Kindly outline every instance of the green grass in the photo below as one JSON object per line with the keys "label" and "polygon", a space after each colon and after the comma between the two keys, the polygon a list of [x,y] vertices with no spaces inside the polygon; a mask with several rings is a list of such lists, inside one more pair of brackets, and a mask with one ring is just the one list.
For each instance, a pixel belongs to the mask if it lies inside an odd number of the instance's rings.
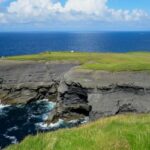
{"label": "green grass", "polygon": [[85,53],[77,52],[73,53],[67,52],[46,52],[44,53],[36,54],[32,55],[16,56],[12,57],[8,57],[5,59],[14,60],[19,60],[23,61],[27,60],[38,61],[76,61],[80,62],[81,66],[81,68],[85,69],[96,70],[117,71],[137,71],[150,70],[150,53],[146,52],[142,52],[122,53]]}
{"label": "green grass", "polygon": [[150,70],[150,53],[146,52],[142,52],[122,53],[85,53],[77,52],[73,53],[69,52],[46,52],[44,53],[36,54],[32,55],[16,56],[12,57],[8,57],[5,59],[14,60],[19,60],[23,61],[27,60],[38,61],[76,61],[80,62],[81,66],[81,68],[85,69],[96,70],[117,71],[137,71]]}
{"label": "green grass", "polygon": [[144,115],[135,115],[127,114],[129,115],[124,115],[106,118],[99,120],[95,122],[84,125],[78,128],[60,130],[55,132],[46,133],[37,135],[38,136],[30,136],[25,139],[22,143],[12,146],[11,146],[6,150],[150,150],[150,114]]}

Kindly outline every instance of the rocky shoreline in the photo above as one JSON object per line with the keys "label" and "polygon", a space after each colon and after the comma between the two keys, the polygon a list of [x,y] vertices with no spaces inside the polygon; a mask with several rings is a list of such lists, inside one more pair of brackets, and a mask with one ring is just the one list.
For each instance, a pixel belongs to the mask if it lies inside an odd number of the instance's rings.
{"label": "rocky shoreline", "polygon": [[83,70],[78,68],[79,63],[75,62],[45,62],[23,61],[16,61],[0,60],[0,99],[3,104],[17,104],[22,103],[26,104],[40,99],[49,99],[49,100],[57,103],[57,107],[54,113],[53,118],[49,121],[54,121],[58,118],[62,118],[66,120],[81,118],[86,116],[90,116],[90,120],[94,120],[101,117],[114,115],[124,113],[150,113],[150,72],[111,72],[99,71]]}

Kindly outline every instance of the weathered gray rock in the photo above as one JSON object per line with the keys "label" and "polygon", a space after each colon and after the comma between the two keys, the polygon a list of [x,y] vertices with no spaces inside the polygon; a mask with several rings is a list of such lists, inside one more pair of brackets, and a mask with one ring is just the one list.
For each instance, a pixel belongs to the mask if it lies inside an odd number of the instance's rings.
{"label": "weathered gray rock", "polygon": [[58,96],[57,100],[58,104],[58,111],[64,119],[64,116],[75,115],[81,115],[81,114],[85,116],[89,116],[91,109],[90,105],[88,103],[87,98],[87,93],[86,89],[82,88],[83,87],[79,84],[74,83],[70,84],[66,84],[65,81],[62,81],[59,86],[58,91]]}
{"label": "weathered gray rock", "polygon": [[56,102],[58,84],[60,80],[64,73],[65,73],[71,68],[79,64],[75,63],[71,63],[65,62],[67,63],[51,62],[42,62],[16,61],[0,60],[0,98],[3,102],[4,103],[26,103],[33,100],[44,99],[42,98],[47,98],[53,101],[55,100]]}
{"label": "weathered gray rock", "polygon": [[76,83],[80,84],[85,91],[87,92],[88,99],[88,105],[92,107],[92,111],[90,112],[90,116],[91,120],[106,116],[114,115],[122,113],[128,113],[132,112],[137,113],[149,113],[150,111],[150,73],[148,72],[120,72],[112,73],[114,72],[96,71],[86,70],[86,71],[73,68],[68,72],[64,75],[64,79],[67,84]]}
{"label": "weathered gray rock", "polygon": [[0,62],[0,99],[5,103],[26,103],[35,100],[46,98],[50,99],[49,100],[57,102],[57,114],[55,111],[53,118],[60,117],[68,119],[71,118],[78,118],[89,115],[91,120],[99,118],[105,116],[116,115],[116,114],[133,112],[136,113],[150,113],[150,72],[112,72],[100,71],[82,70],[74,66],[79,64],[69,63],[61,63],[57,62],[53,63],[37,62],[28,62],[8,61],[4,60]]}

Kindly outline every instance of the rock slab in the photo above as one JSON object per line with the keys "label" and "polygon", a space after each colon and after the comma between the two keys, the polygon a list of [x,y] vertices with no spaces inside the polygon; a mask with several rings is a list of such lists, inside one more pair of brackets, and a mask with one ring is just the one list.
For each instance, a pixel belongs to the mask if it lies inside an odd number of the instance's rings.
{"label": "rock slab", "polygon": [[106,116],[114,115],[124,113],[150,113],[150,72],[113,72],[99,71],[85,70],[79,69],[78,64],[74,63],[46,62],[26,62],[1,60],[0,63],[0,98],[3,103],[28,103],[35,100],[46,98],[50,99],[49,100],[57,102],[57,116],[67,119],[70,118],[80,118],[85,116],[89,116],[91,120]]}

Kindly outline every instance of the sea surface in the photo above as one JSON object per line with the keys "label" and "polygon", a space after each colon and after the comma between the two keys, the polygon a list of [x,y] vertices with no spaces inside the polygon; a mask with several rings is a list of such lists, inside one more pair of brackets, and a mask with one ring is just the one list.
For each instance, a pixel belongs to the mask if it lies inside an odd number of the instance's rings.
{"label": "sea surface", "polygon": [[85,52],[120,52],[141,51],[150,51],[150,32],[81,32],[42,32],[28,32],[26,33],[0,33],[0,56],[10,56],[14,55],[31,54],[37,53],[45,51],[72,51],[70,50]]}
{"label": "sea surface", "polygon": [[0,104],[0,149],[8,146],[11,144],[15,144],[23,140],[26,136],[31,135],[35,135],[40,132],[47,132],[56,130],[60,128],[69,128],[74,127],[87,122],[89,118],[82,118],[78,120],[65,121],[61,119],[60,119],[55,123],[47,123],[52,114],[52,112],[55,108],[56,107],[56,103],[51,102],[46,99],[42,99],[44,100],[39,100],[28,104],[8,105],[6,105]]}

